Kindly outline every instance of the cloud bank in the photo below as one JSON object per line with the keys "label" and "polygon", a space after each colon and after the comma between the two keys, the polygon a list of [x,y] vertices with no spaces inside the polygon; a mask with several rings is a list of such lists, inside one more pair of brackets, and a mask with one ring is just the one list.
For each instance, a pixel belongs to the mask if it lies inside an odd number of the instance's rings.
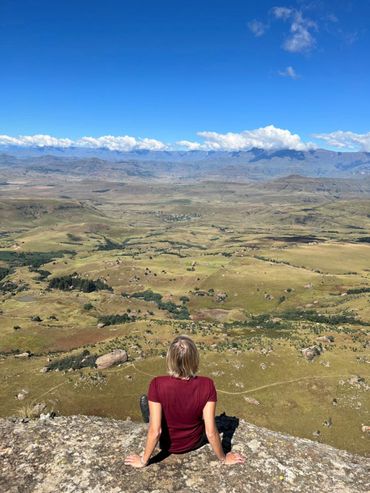
{"label": "cloud bank", "polygon": [[199,141],[180,140],[174,145],[165,143],[153,138],[138,138],[130,136],[115,136],[107,135],[99,137],[82,137],[76,140],[65,138],[58,138],[47,135],[19,136],[15,137],[0,134],[0,146],[36,147],[40,148],[57,147],[66,149],[72,147],[96,149],[108,149],[112,151],[122,151],[126,152],[140,150],[160,151],[181,148],[189,150],[246,150],[256,147],[266,149],[283,149],[306,150],[314,147],[313,143],[306,143],[301,140],[300,136],[289,131],[270,125],[265,127],[236,133],[230,132],[223,134],[211,131],[203,131],[196,134],[203,140]]}
{"label": "cloud bank", "polygon": [[349,131],[345,131],[340,130],[329,133],[314,134],[313,137],[323,141],[330,146],[336,148],[345,150],[360,151],[370,152],[370,132],[362,134],[356,133]]}
{"label": "cloud bank", "polygon": [[[269,150],[278,150],[285,149],[301,151],[305,151],[318,148],[316,143],[303,141],[299,135],[293,133],[287,129],[282,129],[271,125],[260,128],[238,132],[219,133],[212,131],[203,131],[197,132],[198,139],[192,140],[180,140],[175,143],[165,143],[153,138],[139,138],[127,135],[119,136],[108,135],[97,137],[85,136],[75,140],[68,138],[59,138],[48,135],[39,134],[30,136],[20,136],[16,137],[5,135],[0,135],[0,147],[7,148],[14,146],[25,148],[29,147],[40,148],[62,148],[107,149],[111,151],[126,152],[141,150],[158,151],[182,149],[193,151],[197,150],[210,151],[237,151],[242,150],[247,151],[253,148]],[[333,148],[346,151],[361,151],[370,152],[370,132],[362,134],[346,131],[338,130],[330,133],[313,134],[313,138],[318,140]],[[294,78],[298,77],[292,67],[288,67],[280,75]]]}
{"label": "cloud bank", "polygon": [[5,135],[0,135],[0,145],[7,146],[32,147],[36,147],[40,148],[51,147],[68,148],[73,147],[90,148],[94,149],[101,148],[105,148],[114,151],[129,151],[146,149],[155,151],[167,149],[168,145],[156,139],[146,138],[139,138],[128,136],[113,136],[109,135],[98,137],[85,137],[75,140],[67,138],[57,138],[47,135],[39,135],[12,137]]}
{"label": "cloud bank", "polygon": [[73,146],[73,140],[66,138],[57,138],[47,135],[40,135],[12,137],[5,135],[0,135],[0,145],[7,146],[35,147],[56,147],[67,148]]}
{"label": "cloud bank", "polygon": [[248,150],[254,148],[260,148],[270,150],[288,149],[305,151],[317,147],[313,142],[303,142],[298,134],[293,134],[288,130],[278,128],[272,125],[252,130],[248,130],[238,133],[231,132],[223,134],[215,132],[206,131],[198,132],[197,135],[204,139],[203,142],[189,141],[186,140],[178,141],[177,144],[189,150],[222,150],[227,151]]}

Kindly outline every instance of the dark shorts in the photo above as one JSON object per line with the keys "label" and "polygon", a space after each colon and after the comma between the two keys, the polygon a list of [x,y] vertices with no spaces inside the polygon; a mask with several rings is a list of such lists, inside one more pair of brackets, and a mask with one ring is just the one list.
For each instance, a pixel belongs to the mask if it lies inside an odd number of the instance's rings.
{"label": "dark shorts", "polygon": [[199,448],[208,443],[208,439],[205,432],[204,431],[198,443],[194,448],[193,450],[195,450]]}
{"label": "dark shorts", "polygon": [[[196,450],[208,443],[208,440],[205,432],[204,431],[201,437],[196,445],[190,449],[179,452],[181,454]],[[161,437],[159,445],[161,450],[165,452],[169,452],[168,450],[169,446],[167,441]],[[177,453],[175,452],[170,452],[172,453]]]}

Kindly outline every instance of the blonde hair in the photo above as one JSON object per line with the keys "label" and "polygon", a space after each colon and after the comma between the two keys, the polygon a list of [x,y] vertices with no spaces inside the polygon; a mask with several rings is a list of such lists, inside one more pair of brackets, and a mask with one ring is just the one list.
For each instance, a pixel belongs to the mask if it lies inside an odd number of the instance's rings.
{"label": "blonde hair", "polygon": [[167,352],[166,361],[169,375],[180,378],[187,378],[194,377],[198,370],[199,364],[199,354],[196,346],[192,339],[184,335],[175,338],[172,342]]}

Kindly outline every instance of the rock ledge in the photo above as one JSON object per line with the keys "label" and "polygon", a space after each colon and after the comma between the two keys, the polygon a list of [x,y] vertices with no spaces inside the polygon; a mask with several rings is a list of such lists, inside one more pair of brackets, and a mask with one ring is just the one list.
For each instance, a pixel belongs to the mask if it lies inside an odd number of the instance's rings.
{"label": "rock ledge", "polygon": [[233,449],[247,455],[246,463],[241,466],[225,466],[216,461],[209,445],[185,455],[173,455],[162,461],[142,469],[133,469],[123,464],[124,455],[142,450],[145,441],[146,425],[97,417],[71,416],[34,420],[24,423],[20,420],[0,419],[0,491],[12,493],[78,493],[82,492],[101,493],[142,493],[146,492],[157,493],[175,492],[182,493],[208,492],[228,493],[251,492],[366,492],[370,490],[369,472],[370,460],[322,444],[281,434],[257,427],[241,420],[233,438]]}

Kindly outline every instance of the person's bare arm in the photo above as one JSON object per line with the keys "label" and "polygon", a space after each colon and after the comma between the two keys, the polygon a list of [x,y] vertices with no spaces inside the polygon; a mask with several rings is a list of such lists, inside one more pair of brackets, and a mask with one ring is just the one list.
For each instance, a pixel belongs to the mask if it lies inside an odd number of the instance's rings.
{"label": "person's bare arm", "polygon": [[206,435],[211,446],[214,452],[218,459],[226,464],[245,463],[245,458],[241,455],[237,453],[230,452],[225,455],[222,448],[220,437],[216,424],[215,419],[216,402],[208,401],[203,410],[203,418],[205,425],[205,429]]}
{"label": "person's bare arm", "polygon": [[153,401],[148,401],[149,405],[150,418],[146,444],[144,452],[142,456],[136,454],[130,455],[125,458],[125,464],[134,467],[142,467],[146,466],[159,440],[161,433],[161,427],[162,409],[161,404]]}
{"label": "person's bare arm", "polygon": [[203,410],[203,418],[205,425],[205,429],[206,435],[211,446],[214,452],[218,459],[224,461],[226,457],[223,451],[220,438],[219,433],[216,426],[215,417],[215,413],[216,403],[208,401]]}

